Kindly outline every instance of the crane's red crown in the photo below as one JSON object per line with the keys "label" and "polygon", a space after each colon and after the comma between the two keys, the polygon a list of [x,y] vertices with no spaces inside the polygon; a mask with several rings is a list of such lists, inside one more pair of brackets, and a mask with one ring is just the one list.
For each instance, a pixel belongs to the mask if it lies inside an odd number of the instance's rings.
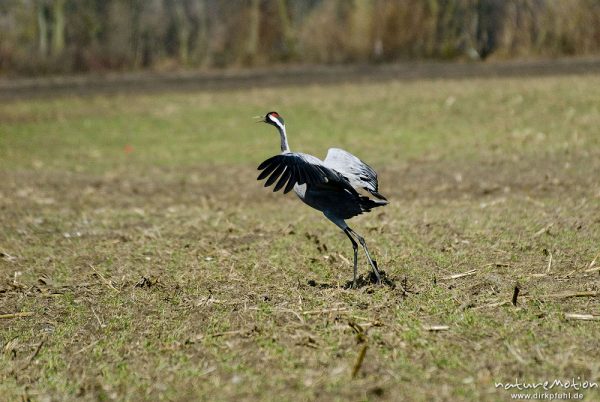
{"label": "crane's red crown", "polygon": [[276,125],[275,121],[276,121],[282,125],[285,124],[283,119],[277,112],[273,111],[266,114],[265,119],[264,121],[269,124]]}

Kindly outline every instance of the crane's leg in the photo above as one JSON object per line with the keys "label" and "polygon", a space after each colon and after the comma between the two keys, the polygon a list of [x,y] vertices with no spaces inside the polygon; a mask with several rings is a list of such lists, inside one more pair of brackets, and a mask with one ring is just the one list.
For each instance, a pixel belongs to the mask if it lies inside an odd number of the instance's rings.
{"label": "crane's leg", "polygon": [[381,284],[381,279],[380,274],[377,268],[377,266],[373,259],[371,257],[369,252],[365,241],[363,237],[362,237],[354,231],[349,227],[347,227],[348,232],[354,235],[359,241],[364,250],[368,260],[373,270],[377,280],[377,284]]}
{"label": "crane's leg", "polygon": [[344,232],[348,237],[352,243],[354,255],[353,276],[353,280],[352,287],[354,290],[357,286],[357,271],[358,245],[350,233],[350,232],[349,228],[345,228]]}
{"label": "crane's leg", "polygon": [[345,222],[344,220],[332,214],[328,211],[323,211],[324,215],[335,224],[343,230],[345,234],[349,237],[352,243],[354,252],[354,263],[353,288],[357,287],[357,258],[358,246],[355,240],[355,238],[359,241],[363,248],[366,254],[368,260],[375,274],[377,280],[377,284],[381,284],[381,279],[380,274],[374,261],[371,257],[364,239],[350,228]]}

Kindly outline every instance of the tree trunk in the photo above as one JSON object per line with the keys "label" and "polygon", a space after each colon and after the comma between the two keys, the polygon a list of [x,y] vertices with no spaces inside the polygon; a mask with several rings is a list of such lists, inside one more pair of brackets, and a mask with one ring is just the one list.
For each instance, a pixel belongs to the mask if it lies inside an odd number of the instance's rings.
{"label": "tree trunk", "polygon": [[140,21],[143,8],[143,4],[141,0],[136,0],[130,2],[131,12],[131,35],[130,39],[131,51],[133,55],[133,66],[137,68],[143,65],[143,42],[141,36],[141,25]]}
{"label": "tree trunk", "polygon": [[288,14],[286,0],[278,0],[278,6],[279,16],[282,32],[285,51],[284,57],[287,58],[293,57],[295,53],[295,44],[293,32]]}
{"label": "tree trunk", "polygon": [[185,7],[180,1],[174,4],[176,18],[178,25],[177,30],[179,61],[184,65],[189,64],[189,50],[190,28],[190,24],[186,14]]}
{"label": "tree trunk", "polygon": [[212,63],[210,48],[208,38],[208,24],[207,7],[204,0],[199,0],[198,7],[198,24],[196,44],[196,52],[198,59],[197,61],[205,65],[210,65],[211,61]]}
{"label": "tree trunk", "polygon": [[256,60],[257,56],[259,39],[260,19],[260,0],[252,0],[250,8],[249,17],[249,27],[248,40],[246,45],[245,54],[245,61],[249,64],[254,64]]}
{"label": "tree trunk", "polygon": [[39,0],[36,4],[37,21],[38,33],[38,46],[40,54],[44,57],[46,57],[48,53],[48,24],[47,19],[46,6],[45,1]]}
{"label": "tree trunk", "polygon": [[55,55],[61,54],[64,49],[65,45],[65,23],[64,12],[66,0],[54,0],[52,10],[53,20],[52,43],[52,54]]}

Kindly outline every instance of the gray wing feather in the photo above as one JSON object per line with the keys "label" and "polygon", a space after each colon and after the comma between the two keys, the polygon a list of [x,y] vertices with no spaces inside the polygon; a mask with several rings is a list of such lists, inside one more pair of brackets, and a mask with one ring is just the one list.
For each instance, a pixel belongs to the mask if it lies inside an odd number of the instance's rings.
{"label": "gray wing feather", "polygon": [[338,148],[330,148],[324,161],[325,166],[335,170],[344,175],[355,189],[364,189],[379,198],[386,199],[378,193],[378,183],[377,174],[374,169],[349,152]]}

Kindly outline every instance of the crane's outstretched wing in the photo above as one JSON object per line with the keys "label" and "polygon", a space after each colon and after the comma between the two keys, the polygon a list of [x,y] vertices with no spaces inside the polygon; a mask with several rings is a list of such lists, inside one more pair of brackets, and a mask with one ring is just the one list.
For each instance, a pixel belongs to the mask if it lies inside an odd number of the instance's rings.
{"label": "crane's outstretched wing", "polygon": [[275,192],[284,187],[284,194],[289,192],[297,184],[302,185],[302,184],[334,186],[339,188],[343,188],[354,194],[358,193],[345,178],[337,172],[324,165],[322,161],[315,157],[307,154],[299,153],[284,153],[272,157],[264,161],[258,166],[258,170],[262,170],[256,180],[262,180],[268,177],[264,187],[267,187],[278,181],[273,190]]}
{"label": "crane's outstretched wing", "polygon": [[339,148],[330,148],[324,161],[325,166],[338,172],[345,176],[355,189],[364,189],[379,199],[386,200],[385,197],[378,193],[378,186],[377,173],[368,165],[352,154]]}

